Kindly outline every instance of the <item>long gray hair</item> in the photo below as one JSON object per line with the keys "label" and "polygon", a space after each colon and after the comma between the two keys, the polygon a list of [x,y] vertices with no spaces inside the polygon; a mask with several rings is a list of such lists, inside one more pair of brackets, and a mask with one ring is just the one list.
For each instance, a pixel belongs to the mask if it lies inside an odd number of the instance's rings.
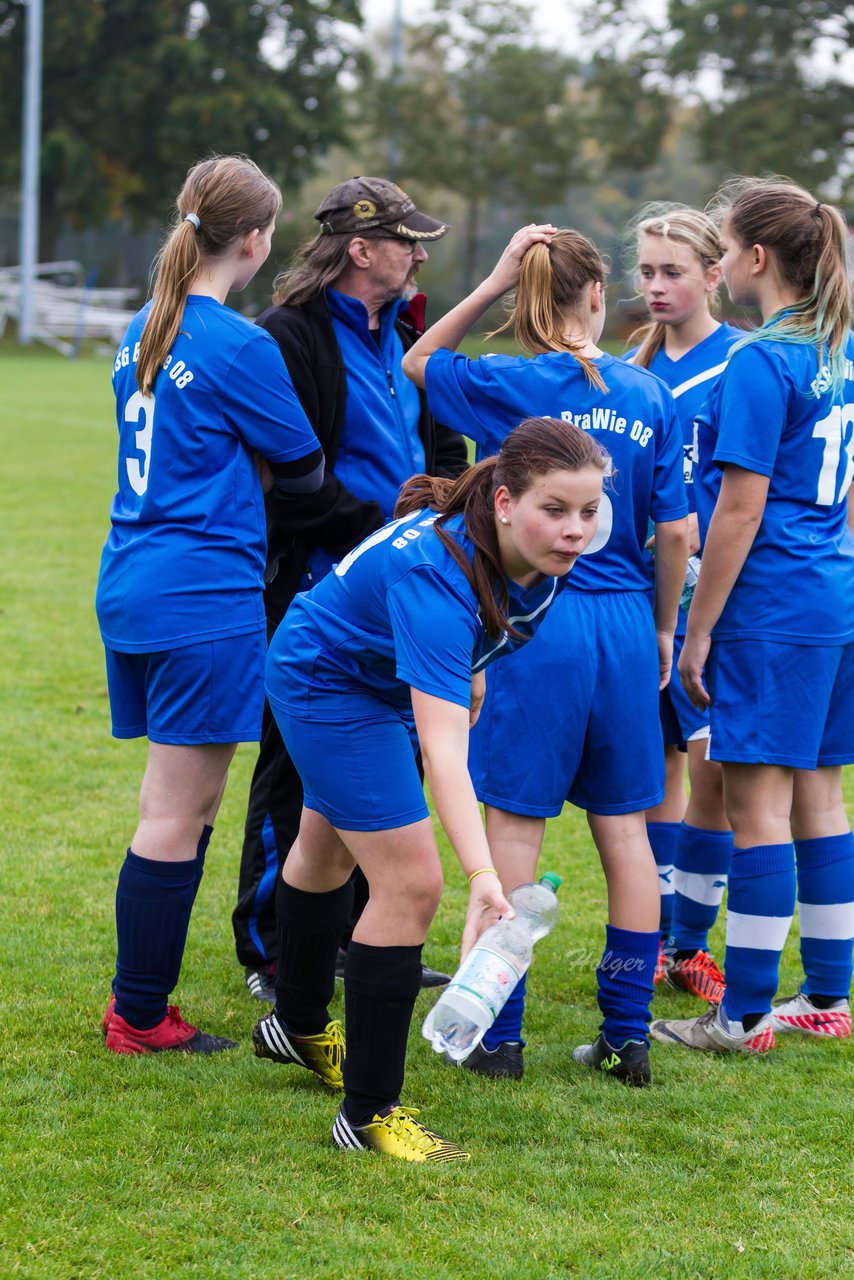
{"label": "long gray hair", "polygon": [[353,238],[351,233],[326,235],[320,234],[303,244],[297,251],[288,267],[275,278],[273,300],[276,304],[299,306],[320,294],[340,277],[349,263],[349,246]]}

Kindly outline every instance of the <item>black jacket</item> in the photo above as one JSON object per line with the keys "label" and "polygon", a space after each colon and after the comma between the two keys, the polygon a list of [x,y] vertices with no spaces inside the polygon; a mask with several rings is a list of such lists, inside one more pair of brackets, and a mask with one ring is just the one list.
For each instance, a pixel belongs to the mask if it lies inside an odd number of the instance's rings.
{"label": "black jacket", "polygon": [[[333,473],[345,417],[347,386],[346,373],[325,298],[322,293],[301,306],[276,306],[265,311],[256,321],[276,339],[291,376],[298,397],[325,453],[326,471],[322,487],[314,494],[283,498],[272,493],[267,496],[268,542],[265,602],[269,625],[277,625],[298,589],[308,555],[313,547],[321,547],[340,558],[386,521],[376,502],[360,500],[346,490]],[[437,423],[429,412],[424,391],[420,391],[419,435],[424,448],[426,473],[454,477],[467,467],[467,449],[463,436]],[[396,326],[405,350],[412,346],[422,330],[423,302],[420,294],[399,317]]]}

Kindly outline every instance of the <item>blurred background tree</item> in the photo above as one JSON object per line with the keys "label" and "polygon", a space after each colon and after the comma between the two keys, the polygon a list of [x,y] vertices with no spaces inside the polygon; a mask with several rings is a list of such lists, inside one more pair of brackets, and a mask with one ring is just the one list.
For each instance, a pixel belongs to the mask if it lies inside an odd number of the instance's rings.
{"label": "blurred background tree", "polygon": [[854,173],[854,94],[843,64],[854,43],[854,8],[828,0],[670,0],[658,17],[643,0],[599,0],[585,6],[584,28],[596,43],[608,32],[596,56],[609,80],[618,82],[621,67],[637,87],[639,103],[663,93],[693,108],[693,128],[701,157],[722,177],[725,173],[778,172],[829,198],[851,202]]}
{"label": "blurred background tree", "polygon": [[512,211],[528,220],[541,208],[554,205],[580,175],[581,134],[569,91],[576,64],[564,55],[534,42],[528,10],[512,0],[497,7],[489,0],[436,0],[432,18],[409,30],[404,67],[376,77],[371,93],[366,95],[368,128],[376,141],[386,140],[396,176],[404,186],[411,182],[457,194],[464,208],[460,288],[468,292],[477,279],[484,224],[493,221],[498,210]]}
{"label": "blurred background tree", "polygon": [[[246,152],[291,191],[314,169],[327,146],[345,138],[342,75],[356,64],[360,0],[203,0],[65,0],[48,6],[44,27],[41,196],[41,256],[49,259],[63,221],[75,227],[95,227],[126,219],[136,226],[167,218],[175,193],[191,163],[211,152]],[[0,81],[7,106],[0,116],[0,184],[12,190],[19,182],[24,8],[10,0],[0,0]]]}
{"label": "blurred background tree", "polygon": [[[556,4],[547,33],[536,26],[539,9],[516,0],[435,0],[401,31],[385,21],[365,34],[361,25],[372,0],[56,0],[46,12],[42,171],[42,260],[58,249],[100,272],[99,283],[142,284],[156,241],[189,163],[212,151],[245,151],[281,181],[287,197],[269,273],[240,305],[258,305],[277,268],[314,229],[311,214],[329,187],[359,172],[395,176],[422,206],[453,224],[453,234],[434,248],[426,273],[433,315],[452,303],[488,269],[515,227],[534,218],[579,226],[610,256],[616,296],[633,292],[625,276],[624,225],[645,200],[669,198],[702,205],[729,172],[781,171],[844,207],[852,198],[854,124],[850,72],[852,14],[829,0],[570,0]],[[23,5],[0,0],[0,261],[16,262]],[[575,37],[554,24],[576,15]]]}

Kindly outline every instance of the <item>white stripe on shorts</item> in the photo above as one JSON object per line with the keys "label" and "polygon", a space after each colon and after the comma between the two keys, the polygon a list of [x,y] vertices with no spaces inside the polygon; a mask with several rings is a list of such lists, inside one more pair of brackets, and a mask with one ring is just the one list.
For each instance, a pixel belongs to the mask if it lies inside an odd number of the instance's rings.
{"label": "white stripe on shorts", "polygon": [[734,947],[782,952],[793,917],[779,917],[751,915],[728,911],[726,921],[726,945]]}
{"label": "white stripe on shorts", "polygon": [[831,904],[811,904],[798,902],[798,909],[800,933],[802,937],[829,940],[848,940],[854,938],[854,902]]}
{"label": "white stripe on shorts", "polygon": [[706,875],[698,873],[691,873],[676,869],[674,873],[674,882],[675,890],[683,896],[695,902],[710,906],[718,907],[721,903],[726,882],[726,877],[721,875]]}

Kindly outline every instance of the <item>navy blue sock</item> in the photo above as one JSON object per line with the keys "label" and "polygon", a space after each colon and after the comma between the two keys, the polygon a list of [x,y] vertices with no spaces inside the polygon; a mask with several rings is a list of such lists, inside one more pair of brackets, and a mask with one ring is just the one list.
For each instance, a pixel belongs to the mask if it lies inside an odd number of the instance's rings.
{"label": "navy blue sock", "polygon": [[116,897],[117,959],[113,990],[116,997],[116,1012],[132,1026],[141,1030],[152,1029],[165,1017],[168,997],[178,982],[190,918],[197,887],[197,859],[174,862],[158,861],[138,856],[129,848],[118,878]]}
{"label": "navy blue sock", "polygon": [[376,947],[351,941],[347,951],[344,984],[345,990],[346,1052],[344,1064],[345,1112],[353,1125],[369,1124],[374,1116],[399,1102],[404,1079],[407,1038],[413,1010],[421,982],[421,946]]}
{"label": "navy blue sock", "polygon": [[319,893],[300,890],[282,880],[277,895],[277,921],[279,928],[279,955],[276,976],[276,1014],[288,1029],[298,1035],[320,1034],[329,1022],[328,1006],[334,992],[336,959],[341,935],[350,917],[353,899],[353,886],[350,880],[335,890]]}
{"label": "navy blue sock", "polygon": [[485,1033],[482,1043],[485,1049],[493,1050],[505,1042],[516,1042],[525,1043],[522,1038],[522,1024],[526,994],[526,983],[527,973],[524,973],[514,989],[493,1024]]}
{"label": "navy blue sock", "polygon": [[625,930],[609,924],[606,928],[606,948],[597,971],[598,987],[598,1002],[603,1018],[600,1028],[609,1044],[619,1050],[628,1039],[648,1043],[647,1026],[650,1020],[650,1005],[653,994],[653,981],[657,963],[660,935],[657,930],[650,933]]}
{"label": "navy blue sock", "polygon": [[671,930],[674,901],[674,887],[673,878],[676,848],[680,828],[678,823],[647,822],[647,834],[658,870],[661,901],[660,934],[665,943],[669,937]]}

